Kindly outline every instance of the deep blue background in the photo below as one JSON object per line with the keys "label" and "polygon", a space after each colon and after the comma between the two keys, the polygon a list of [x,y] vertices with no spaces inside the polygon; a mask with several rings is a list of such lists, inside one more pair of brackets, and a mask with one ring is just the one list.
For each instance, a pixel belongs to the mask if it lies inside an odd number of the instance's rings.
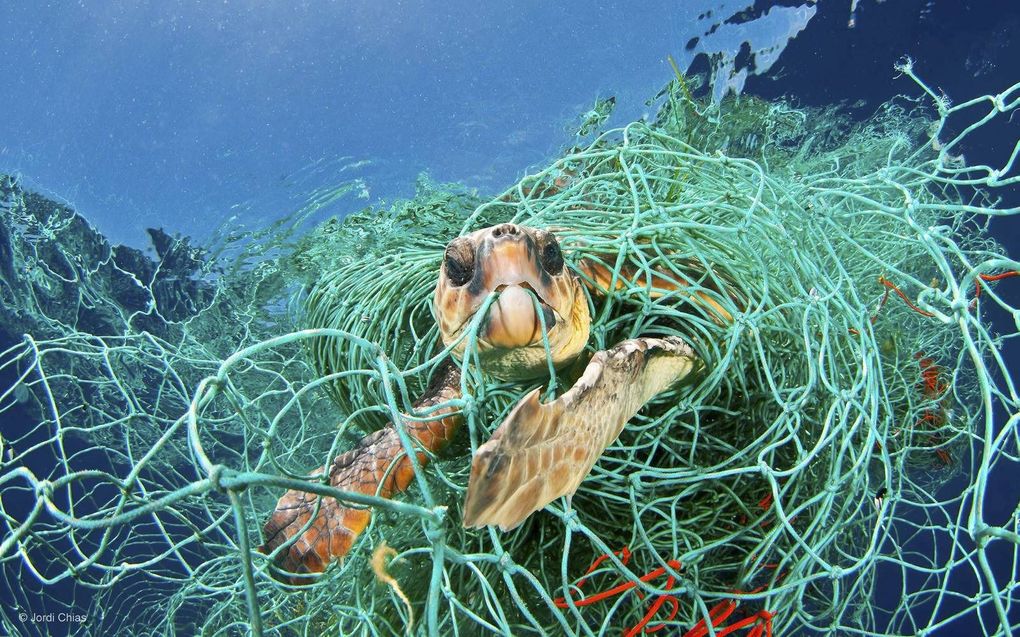
{"label": "deep blue background", "polygon": [[[591,10],[549,2],[488,3],[469,1],[383,3],[360,0],[340,4],[272,3],[17,3],[7,7],[0,36],[0,170],[20,170],[39,190],[67,199],[114,240],[141,244],[147,225],[202,235],[229,215],[253,226],[289,212],[313,186],[364,176],[374,196],[410,195],[416,174],[425,168],[440,180],[461,180],[489,191],[501,187],[569,141],[567,125],[599,95],[620,95],[621,120],[640,113],[642,101],[670,78],[666,53],[685,59],[684,43],[704,30],[693,2],[644,1],[595,4]],[[914,56],[919,74],[957,100],[1001,90],[1020,79],[1020,3],[1012,0],[891,0],[884,3],[862,0],[854,28],[848,28],[850,0],[824,0],[807,29],[790,44],[768,77],[750,79],[747,90],[766,97],[791,95],[806,104],[866,101],[862,116],[898,92],[916,92],[911,82],[896,78],[892,65],[903,53]],[[1020,134],[1020,116],[977,133],[965,149],[969,160],[1002,165]],[[1017,505],[1016,476],[995,475],[986,513],[991,522],[1006,520]],[[1020,254],[1018,223],[1014,218],[992,225],[1013,256]],[[977,625],[957,623],[943,635],[980,634]],[[1014,331],[1009,317],[991,316],[1000,331]],[[999,288],[1017,298],[1020,282],[1013,280]],[[372,160],[372,165],[340,170],[356,160]],[[1020,199],[1015,189],[1004,194],[1014,206]],[[1009,577],[1009,563],[999,565],[1002,578]],[[1017,352],[1007,351],[1012,367],[1017,367]]]}
{"label": "deep blue background", "polygon": [[[791,43],[774,72],[783,76],[775,81],[765,78],[749,81],[748,91],[767,97],[790,94],[810,105],[866,100],[862,114],[900,92],[912,92],[905,79],[895,80],[890,66],[905,53],[914,58],[916,72],[933,88],[944,91],[955,103],[986,94],[999,92],[1020,80],[1020,3],[1013,0],[947,1],[907,1],[876,4],[861,2],[856,28],[847,30],[844,18],[827,3],[804,33]],[[1020,136],[1020,116],[1008,121],[1003,118],[972,135],[962,149],[969,163],[1003,167]],[[983,517],[989,524],[1006,524],[1017,514],[1020,491],[1015,463],[1006,463],[990,476]],[[1014,260],[1020,253],[1020,217],[993,220],[992,231]],[[1009,547],[1002,542],[988,557],[1000,583],[1020,578]],[[971,615],[936,632],[939,637],[968,637],[986,634],[977,617]],[[898,569],[885,579],[879,569],[876,592],[882,602],[889,603],[900,598]],[[1000,311],[990,311],[987,316],[997,334],[1013,334],[1017,328],[1011,317]],[[1020,303],[1020,279],[1006,279],[998,289],[1016,308]],[[1009,370],[1020,369],[1020,346],[1009,340],[1002,346]],[[970,484],[971,476],[961,476],[947,484],[938,495],[943,498],[953,497]],[[1008,206],[1020,206],[1020,188],[1014,187],[997,191]],[[951,614],[969,606],[963,600],[943,599],[942,614]],[[961,595],[977,592],[965,575],[953,580]],[[996,421],[1003,424],[1008,416],[1000,408]],[[1020,623],[1020,613],[1014,608],[1012,624]],[[949,545],[939,545],[940,555],[948,555]],[[997,625],[990,612],[983,612],[985,620]],[[984,115],[986,106],[976,111]]]}

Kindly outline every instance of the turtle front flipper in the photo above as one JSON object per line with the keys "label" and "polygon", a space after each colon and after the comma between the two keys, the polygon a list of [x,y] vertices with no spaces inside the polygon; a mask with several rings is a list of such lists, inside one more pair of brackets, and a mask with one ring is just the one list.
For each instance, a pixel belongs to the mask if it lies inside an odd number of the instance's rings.
{"label": "turtle front flipper", "polygon": [[601,296],[622,290],[629,286],[645,287],[649,298],[656,299],[671,293],[676,293],[696,305],[708,310],[709,317],[718,324],[727,324],[733,320],[731,312],[726,306],[730,300],[738,310],[746,305],[739,291],[739,287],[724,273],[696,260],[679,258],[673,261],[679,272],[674,272],[660,268],[640,269],[628,261],[616,272],[605,264],[615,261],[616,254],[584,256],[578,262],[578,270],[583,276],[583,282],[592,292]]}
{"label": "turtle front flipper", "polygon": [[678,337],[630,339],[594,355],[583,374],[573,387],[552,403],[540,404],[538,388],[520,401],[487,442],[478,448],[473,460],[464,510],[464,527],[498,526],[505,531],[516,527],[531,514],[563,495],[572,495],[603,452],[619,435],[624,425],[650,399],[701,368],[702,364],[688,344]]}
{"label": "turtle front flipper", "polygon": [[[293,576],[324,572],[330,562],[344,556],[370,521],[371,509],[347,507],[336,499],[292,489],[283,495],[262,530],[266,541],[258,550],[267,555],[280,548],[274,560],[277,567],[291,575],[277,573],[278,577],[295,584],[311,582],[309,578]],[[329,484],[337,489],[388,498],[406,489],[414,476],[413,468],[394,426],[390,423],[382,429],[364,437],[355,448],[335,457],[329,468]],[[424,449],[434,452],[446,446],[462,420],[460,414],[449,408],[437,411],[434,418],[426,421],[403,420],[407,434]],[[435,372],[428,388],[414,405],[417,411],[460,397],[460,371],[453,363],[447,361]],[[427,462],[428,456],[420,451],[416,457],[420,466]],[[311,475],[321,475],[325,468],[320,468]]]}

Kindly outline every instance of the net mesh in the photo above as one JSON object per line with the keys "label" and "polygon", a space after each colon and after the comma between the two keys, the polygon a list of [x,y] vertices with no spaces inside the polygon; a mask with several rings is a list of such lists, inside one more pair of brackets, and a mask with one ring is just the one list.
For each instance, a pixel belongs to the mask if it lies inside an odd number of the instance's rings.
{"label": "net mesh", "polygon": [[[1017,395],[1001,350],[1016,333],[994,334],[992,319],[1019,321],[1016,303],[1001,295],[1018,266],[987,233],[990,218],[1018,213],[995,200],[996,189],[1015,185],[1018,147],[1001,169],[966,164],[959,150],[974,130],[1020,107],[1020,85],[956,105],[927,88],[907,62],[899,69],[919,86],[917,98],[898,98],[861,124],[841,113],[744,98],[715,105],[693,98],[682,77],[665,88],[656,118],[599,134],[492,200],[422,180],[416,198],[304,229],[304,220],[356,186],[318,192],[306,209],[259,233],[229,234],[201,249],[156,233],[157,260],[108,244],[68,208],[33,196],[6,179],[0,279],[6,323],[27,333],[3,355],[0,572],[13,603],[0,608],[0,625],[11,634],[140,632],[211,635],[398,634],[638,634],[667,627],[672,635],[926,634],[965,616],[978,617],[986,634],[1008,634],[1016,626],[1017,515],[992,520],[984,509],[992,476],[1017,472]],[[511,533],[464,530],[459,523],[471,453],[533,385],[565,391],[564,379],[509,384],[486,378],[465,356],[462,436],[420,472],[408,494],[389,500],[339,491],[307,475],[410,406],[444,357],[429,303],[446,242],[460,233],[504,221],[557,229],[570,268],[583,256],[638,273],[613,295],[592,297],[592,352],[639,335],[677,334],[693,345],[708,367],[698,384],[657,397],[625,428],[569,503],[558,500]],[[259,530],[285,487],[373,506],[373,520],[346,557],[310,586],[292,587],[272,579]],[[717,299],[735,318],[724,326],[678,295],[652,299],[641,280],[665,270]]]}

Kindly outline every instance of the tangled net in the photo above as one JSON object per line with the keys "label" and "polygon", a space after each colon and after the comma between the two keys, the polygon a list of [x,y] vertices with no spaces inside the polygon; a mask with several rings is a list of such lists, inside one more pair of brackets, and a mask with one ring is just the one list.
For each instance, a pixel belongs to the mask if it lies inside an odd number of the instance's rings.
{"label": "tangled net", "polygon": [[[0,561],[13,606],[0,608],[0,625],[11,634],[59,632],[55,625],[18,619],[21,613],[76,612],[75,633],[242,634],[593,634],[655,632],[691,635],[926,634],[965,616],[979,616],[986,634],[1009,634],[1017,580],[992,564],[1017,560],[1018,518],[988,519],[983,509],[992,474],[1017,471],[1017,395],[999,348],[1010,338],[991,333],[992,315],[1020,317],[1017,307],[995,291],[1018,267],[986,233],[990,217],[1020,213],[991,199],[995,188],[1016,184],[1015,151],[1003,169],[966,165],[958,149],[975,129],[1020,107],[1020,86],[954,106],[929,90],[906,63],[901,69],[925,94],[890,103],[861,125],[833,110],[815,111],[745,98],[713,106],[692,98],[682,77],[669,85],[656,119],[605,132],[489,202],[461,190],[423,183],[417,198],[301,231],[301,220],[344,193],[323,191],[297,216],[257,235],[229,236],[201,251],[169,238],[157,246],[157,266],[82,229],[80,217],[4,183],[7,251],[0,266],[4,304],[30,334],[3,354],[2,413],[32,415],[29,427],[3,431]],[[503,221],[558,229],[571,267],[584,254],[638,274],[610,297],[593,297],[592,352],[639,335],[678,334],[708,362],[699,384],[659,396],[630,423],[568,504],[557,501],[510,534],[462,530],[459,517],[470,466],[468,458],[531,386],[493,382],[466,358],[462,410],[467,433],[419,473],[408,495],[391,500],[339,491],[307,475],[410,406],[444,357],[429,304],[445,243],[459,233]],[[310,586],[293,587],[272,579],[267,557],[253,550],[279,495],[291,487],[374,508],[373,520],[346,557]],[[679,296],[651,299],[641,278],[664,269],[717,297],[735,319],[724,326]],[[970,122],[955,136],[947,132],[962,117]],[[551,393],[569,382],[541,380]]]}

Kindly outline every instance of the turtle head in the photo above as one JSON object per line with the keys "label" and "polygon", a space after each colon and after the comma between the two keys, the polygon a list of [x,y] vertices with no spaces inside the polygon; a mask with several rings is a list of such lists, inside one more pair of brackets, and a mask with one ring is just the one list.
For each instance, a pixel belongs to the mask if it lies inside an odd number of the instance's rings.
{"label": "turtle head", "polygon": [[457,343],[453,351],[458,358],[462,358],[468,339],[460,338],[481,310],[491,292],[497,295],[481,319],[478,334],[478,351],[483,370],[499,379],[518,379],[538,377],[548,368],[541,325],[544,319],[552,361],[557,366],[568,363],[580,353],[589,337],[590,315],[586,298],[577,279],[565,266],[558,239],[549,231],[506,223],[476,231],[451,241],[446,249],[434,298],[436,316],[444,344]]}

